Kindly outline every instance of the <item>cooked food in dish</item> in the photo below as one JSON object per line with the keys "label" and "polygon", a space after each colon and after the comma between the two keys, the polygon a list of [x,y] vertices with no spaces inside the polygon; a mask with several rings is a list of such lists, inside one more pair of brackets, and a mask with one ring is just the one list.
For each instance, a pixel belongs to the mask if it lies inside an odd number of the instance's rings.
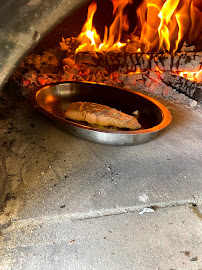
{"label": "cooked food in dish", "polygon": [[133,130],[136,130],[141,128],[141,126],[138,121],[136,117],[124,113],[108,106],[90,102],[73,102],[75,103],[71,103],[65,112],[65,117],[69,119],[80,121],[85,121],[90,124],[94,124],[102,126],[109,126],[121,128],[125,128]]}

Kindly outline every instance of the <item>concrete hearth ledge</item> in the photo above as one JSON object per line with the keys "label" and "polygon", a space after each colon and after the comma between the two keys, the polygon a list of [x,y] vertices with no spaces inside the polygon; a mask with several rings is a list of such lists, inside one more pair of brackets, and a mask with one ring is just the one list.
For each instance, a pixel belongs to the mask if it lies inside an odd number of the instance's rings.
{"label": "concrete hearth ledge", "polygon": [[183,103],[177,103],[163,100],[162,103],[168,107],[173,117],[172,123],[153,140],[149,143],[135,146],[120,147],[101,145],[79,139],[68,134],[61,130],[48,119],[36,111],[23,100],[16,104],[18,108],[13,116],[2,122],[3,126],[0,133],[1,140],[7,148],[6,165],[10,184],[7,204],[0,218],[0,223],[4,223],[0,238],[0,269],[80,269],[144,269],[202,269],[201,217],[202,185],[202,108],[192,108]]}
{"label": "concrete hearth ledge", "polygon": [[201,269],[202,265],[202,240],[201,236],[202,226],[202,222],[191,208],[186,206],[179,207],[159,209],[153,213],[146,213],[142,215],[139,213],[134,213],[83,220],[72,220],[63,215],[57,220],[47,220],[43,218],[30,220],[21,220],[14,222],[10,227],[3,231],[0,241],[1,250],[0,257],[0,269],[8,269],[12,270],[25,269],[49,270],[56,269],[83,270],[92,269],[101,270],[105,269],[116,270],[128,269],[141,270],[161,269],[165,270],[178,269]]}

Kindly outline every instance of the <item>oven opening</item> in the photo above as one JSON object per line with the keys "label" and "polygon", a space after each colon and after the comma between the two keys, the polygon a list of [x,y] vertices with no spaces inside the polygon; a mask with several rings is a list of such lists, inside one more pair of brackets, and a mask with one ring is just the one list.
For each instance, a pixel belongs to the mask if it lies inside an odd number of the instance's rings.
{"label": "oven opening", "polygon": [[[202,180],[201,151],[202,117],[202,83],[201,2],[197,0],[159,0],[119,0],[73,1],[59,0],[50,1],[31,0],[27,1],[11,1],[12,5],[23,4],[12,10],[9,1],[1,7],[3,11],[9,6],[10,13],[1,16],[2,39],[7,39],[0,65],[1,73],[0,84],[3,85],[0,95],[0,241],[3,251],[0,255],[0,264],[6,269],[138,269],[151,269],[200,268],[200,242],[201,232],[200,217]],[[116,123],[123,114],[135,121],[136,128]],[[20,14],[11,32],[2,31],[12,25],[12,17]],[[77,106],[75,110],[69,111],[79,118],[74,119],[66,115],[67,109]],[[119,115],[114,124],[107,125],[115,115]],[[9,24],[2,23],[5,18],[10,18]],[[29,29],[24,31],[27,24]]]}
{"label": "oven opening", "polygon": [[132,89],[154,96],[173,99],[190,100],[185,97],[201,102],[201,83],[202,79],[201,62],[202,57],[201,28],[201,4],[197,1],[161,1],[157,3],[153,1],[106,1],[92,1],[74,12],[69,16],[41,41],[38,45],[21,63],[12,77],[21,88],[21,92],[25,95],[38,86],[64,81],[83,81],[101,83]]}

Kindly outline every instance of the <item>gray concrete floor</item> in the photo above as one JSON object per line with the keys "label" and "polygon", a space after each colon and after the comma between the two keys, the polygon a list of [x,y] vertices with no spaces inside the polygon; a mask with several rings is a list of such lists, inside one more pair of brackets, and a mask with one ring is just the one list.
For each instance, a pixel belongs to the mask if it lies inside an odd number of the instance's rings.
{"label": "gray concrete floor", "polygon": [[[61,130],[48,119],[34,110],[31,106],[27,106],[26,101],[21,101],[15,114],[4,121],[0,136],[7,148],[7,166],[9,181],[9,196],[0,220],[3,228],[0,235],[0,269],[99,269],[156,269],[160,270],[169,269],[202,269],[202,210],[202,108],[190,108],[186,104],[167,101],[162,101],[171,111],[173,118],[171,125],[163,131],[153,140],[146,144],[135,146],[120,147],[101,145],[82,140],[72,136]],[[149,209],[150,213],[143,213]]]}

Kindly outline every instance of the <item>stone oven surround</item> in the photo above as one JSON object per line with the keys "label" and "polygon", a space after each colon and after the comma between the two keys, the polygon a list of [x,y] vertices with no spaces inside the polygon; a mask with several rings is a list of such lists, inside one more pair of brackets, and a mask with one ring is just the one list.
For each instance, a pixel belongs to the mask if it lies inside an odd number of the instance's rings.
{"label": "stone oven surround", "polygon": [[20,1],[10,0],[6,1],[2,0],[0,2],[1,7],[0,12],[0,31],[1,35],[0,46],[1,47],[0,54],[0,70],[1,74],[0,79],[0,90],[19,63],[27,54],[30,50],[34,48],[39,41],[56,25],[69,15],[76,9],[88,1],[82,0],[33,0],[18,0]]}

